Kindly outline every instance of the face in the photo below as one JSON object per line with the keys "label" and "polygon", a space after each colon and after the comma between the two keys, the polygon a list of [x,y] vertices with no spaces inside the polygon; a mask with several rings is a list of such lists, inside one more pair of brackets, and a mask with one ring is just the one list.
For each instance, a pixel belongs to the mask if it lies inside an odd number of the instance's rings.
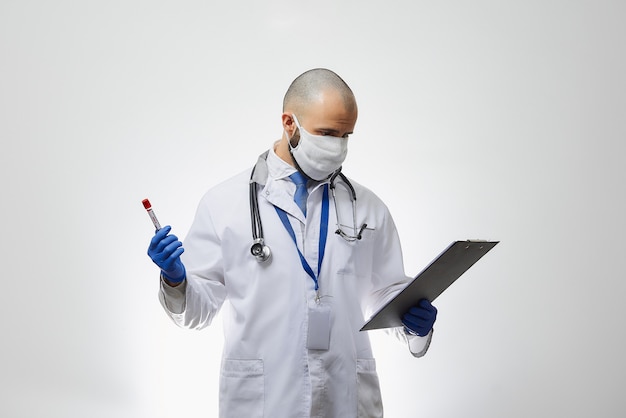
{"label": "face", "polygon": [[[347,140],[350,134],[352,134],[356,123],[358,113],[356,109],[347,109],[341,96],[335,91],[330,90],[321,94],[318,101],[307,107],[306,111],[296,115],[302,127],[307,131],[313,135],[341,137]],[[291,138],[297,128],[293,119],[292,112],[287,112],[283,114],[283,127]]]}

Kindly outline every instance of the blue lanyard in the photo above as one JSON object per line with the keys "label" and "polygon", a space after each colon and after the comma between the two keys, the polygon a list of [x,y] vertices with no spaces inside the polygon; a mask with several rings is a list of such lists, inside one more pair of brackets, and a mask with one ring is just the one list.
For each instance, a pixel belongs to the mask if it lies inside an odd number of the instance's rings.
{"label": "blue lanyard", "polygon": [[[319,253],[318,260],[318,277],[321,270],[322,261],[324,257],[327,238],[329,214],[329,205],[328,186],[327,183],[324,187],[322,205],[322,209],[320,225]],[[295,233],[286,213],[283,209],[274,206],[278,215],[287,231],[293,240],[299,255],[303,269],[311,277],[315,284],[315,290],[317,291],[319,287],[318,279],[307,261],[298,247]]]}

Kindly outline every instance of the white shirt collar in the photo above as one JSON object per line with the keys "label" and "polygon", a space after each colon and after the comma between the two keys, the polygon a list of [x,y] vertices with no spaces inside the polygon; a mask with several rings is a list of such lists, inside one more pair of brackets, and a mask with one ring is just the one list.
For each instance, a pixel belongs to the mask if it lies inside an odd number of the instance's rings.
{"label": "white shirt collar", "polygon": [[270,149],[267,158],[267,164],[269,175],[272,178],[277,180],[285,178],[297,171],[296,168],[287,163],[276,154],[274,149],[278,142],[276,142]]}

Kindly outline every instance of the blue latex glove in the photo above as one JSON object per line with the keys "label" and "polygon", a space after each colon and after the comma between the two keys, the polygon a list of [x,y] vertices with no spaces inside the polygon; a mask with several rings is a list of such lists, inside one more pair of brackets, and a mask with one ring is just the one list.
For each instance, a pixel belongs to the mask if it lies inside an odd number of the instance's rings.
{"label": "blue latex glove", "polygon": [[184,252],[182,244],[175,235],[169,233],[172,227],[168,225],[157,231],[151,241],[148,250],[148,255],[152,260],[162,271],[163,276],[169,281],[173,283],[181,283],[185,278],[186,273],[185,268],[179,256]]}
{"label": "blue latex glove", "polygon": [[426,298],[419,301],[418,306],[409,309],[409,311],[403,316],[402,321],[408,333],[420,336],[425,336],[432,330],[437,314],[437,310]]}

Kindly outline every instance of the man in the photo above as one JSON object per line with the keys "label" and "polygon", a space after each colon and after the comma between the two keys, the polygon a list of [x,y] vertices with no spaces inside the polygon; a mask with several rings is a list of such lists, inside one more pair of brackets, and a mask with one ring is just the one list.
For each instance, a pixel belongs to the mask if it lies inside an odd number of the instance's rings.
{"label": "man", "polygon": [[[199,329],[209,325],[223,304],[225,337],[220,380],[220,416],[237,418],[268,417],[379,417],[383,416],[380,392],[368,334],[359,331],[366,317],[405,286],[409,278],[404,274],[401,249],[394,223],[385,205],[368,189],[337,175],[346,156],[348,139],[357,121],[357,105],[352,91],[338,75],[327,69],[313,69],[296,78],[285,95],[282,117],[283,136],[267,153],[261,155],[255,167],[209,190],[202,199],[183,247],[168,226],[156,232],[147,253],[161,269],[160,300],[167,313],[179,326]],[[416,357],[422,356],[428,348],[437,311],[427,300],[421,300],[402,318],[405,326],[390,331],[402,340]]]}

